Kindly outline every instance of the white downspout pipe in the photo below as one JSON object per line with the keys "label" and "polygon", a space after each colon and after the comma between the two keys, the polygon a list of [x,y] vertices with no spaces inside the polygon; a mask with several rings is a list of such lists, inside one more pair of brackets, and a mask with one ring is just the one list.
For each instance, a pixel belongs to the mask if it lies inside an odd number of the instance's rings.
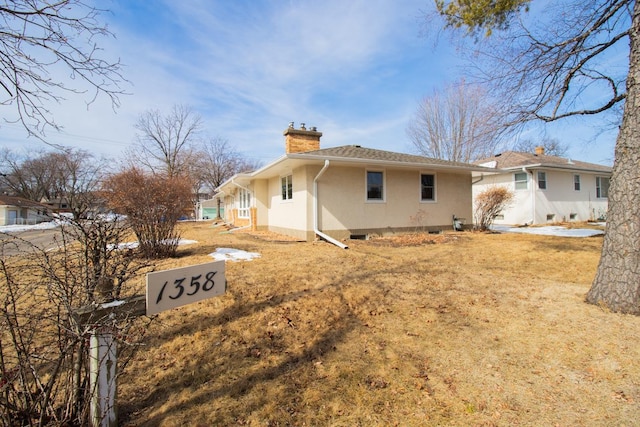
{"label": "white downspout pipe", "polygon": [[532,211],[531,213],[532,217],[531,221],[531,225],[535,225],[535,205],[536,207],[535,200],[535,191],[534,172],[532,171],[527,170],[526,167],[522,167],[522,171],[528,175],[531,174],[531,188],[530,192],[531,196],[531,207]]}
{"label": "white downspout pipe", "polygon": [[[232,229],[231,232],[246,229],[252,227],[252,222],[251,211],[249,214],[249,224],[245,226]],[[231,183],[240,188],[247,191],[250,194],[252,194],[251,190],[235,182],[234,178],[231,178]],[[250,206],[250,208],[253,203],[254,196],[253,198],[252,196]]]}
{"label": "white downspout pipe", "polygon": [[343,249],[347,249],[349,247],[337,240],[327,235],[319,230],[318,225],[318,186],[317,181],[324,173],[329,166],[330,162],[326,159],[323,168],[319,172],[314,179],[313,184],[313,221],[314,233],[323,239]]}

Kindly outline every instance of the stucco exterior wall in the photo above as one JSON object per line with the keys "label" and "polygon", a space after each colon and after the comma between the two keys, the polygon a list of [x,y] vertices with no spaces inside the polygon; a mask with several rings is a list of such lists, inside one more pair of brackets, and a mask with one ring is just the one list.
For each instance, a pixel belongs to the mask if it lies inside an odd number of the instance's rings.
{"label": "stucco exterior wall", "polygon": [[[351,167],[329,165],[318,181],[318,229],[336,239],[344,239],[356,235],[383,234],[406,231],[452,229],[452,215],[465,219],[466,224],[472,223],[472,201],[471,178],[469,173],[458,174],[427,170]],[[314,206],[313,181],[321,169],[322,165],[306,165],[265,180],[254,180],[248,187],[253,193],[253,202],[255,209],[256,228],[286,234],[304,240],[314,240]],[[366,174],[367,170],[384,172],[384,201],[368,201],[366,197]],[[421,188],[420,177],[422,173],[435,174],[435,201],[421,201]],[[293,197],[289,200],[282,200],[281,177],[292,175]],[[225,197],[226,206],[237,208],[237,198],[232,192]],[[234,210],[226,208],[227,220]]]}
{"label": "stucco exterior wall", "polygon": [[[267,197],[266,209],[267,207],[266,218],[269,230],[283,232],[283,230],[291,230],[288,234],[298,237],[306,236],[306,232],[309,228],[309,224],[308,219],[309,215],[308,208],[309,191],[307,184],[306,168],[299,168],[288,172],[280,176],[269,179],[266,183]],[[282,176],[288,175],[292,175],[292,180],[293,196],[291,200],[282,200],[281,181]]]}
{"label": "stucco exterior wall", "polygon": [[[404,169],[341,167],[329,167],[318,182],[319,212],[318,223],[319,229],[335,238],[343,238],[355,235],[375,233],[379,234],[420,229],[451,229],[453,215],[471,220],[471,178],[469,174],[454,174],[425,170],[421,171]],[[384,201],[367,201],[366,196],[366,170],[384,172]],[[420,173],[428,173],[436,175],[436,200],[432,202],[421,202],[420,197]]]}
{"label": "stucco exterior wall", "polygon": [[[541,224],[565,221],[583,221],[594,220],[606,213],[607,205],[607,198],[596,198],[596,173],[574,172],[541,169],[546,175],[547,189],[539,189],[537,169],[527,173],[527,188],[515,190],[514,172],[504,174],[484,175],[481,181],[473,185],[473,197],[493,186],[504,186],[514,192],[515,197],[513,202],[509,208],[502,212],[503,218],[497,218],[494,223],[515,225],[526,224]],[[575,174],[580,175],[580,191],[574,190],[574,178]],[[475,182],[480,178],[474,177]]]}

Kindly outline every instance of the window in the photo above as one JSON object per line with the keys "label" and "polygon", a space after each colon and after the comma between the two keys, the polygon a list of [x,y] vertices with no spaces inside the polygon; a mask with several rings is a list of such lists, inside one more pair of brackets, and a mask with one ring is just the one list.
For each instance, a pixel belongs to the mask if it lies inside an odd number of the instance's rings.
{"label": "window", "polygon": [[367,171],[367,200],[374,201],[380,201],[384,200],[384,177],[383,172],[375,171]]}
{"label": "window", "polygon": [[608,198],[608,195],[610,179],[605,177],[596,177],[596,197],[599,198]]}
{"label": "window", "polygon": [[538,173],[537,171],[538,183],[538,188],[543,190],[547,188],[546,172],[539,171]]}
{"label": "window", "polygon": [[281,182],[282,200],[291,200],[293,192],[292,191],[292,174],[281,178]]}
{"label": "window", "polygon": [[515,189],[518,190],[526,190],[527,188],[527,173],[522,172],[522,173],[514,173]]}
{"label": "window", "polygon": [[250,214],[251,197],[250,192],[244,189],[239,189],[238,216],[240,218],[249,218]]}
{"label": "window", "polygon": [[421,177],[421,201],[435,201],[435,174],[421,174],[420,179]]}
{"label": "window", "polygon": [[574,175],[574,190],[576,191],[580,191],[581,187],[580,186],[580,175]]}

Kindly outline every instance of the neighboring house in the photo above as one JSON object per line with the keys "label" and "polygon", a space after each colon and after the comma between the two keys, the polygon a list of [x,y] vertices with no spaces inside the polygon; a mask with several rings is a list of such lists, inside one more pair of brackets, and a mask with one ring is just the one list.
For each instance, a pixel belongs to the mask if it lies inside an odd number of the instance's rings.
{"label": "neighboring house", "polygon": [[47,215],[48,208],[44,205],[24,198],[12,196],[0,195],[0,226],[10,225],[34,224],[46,221],[50,219]]}
{"label": "neighboring house", "polygon": [[285,132],[285,156],[251,173],[237,174],[219,187],[217,197],[224,198],[225,220],[237,226],[246,226],[256,230],[268,230],[310,241],[317,236],[333,242],[349,238],[365,238],[371,234],[384,234],[407,231],[452,229],[452,216],[464,218],[470,223],[472,214],[472,171],[482,171],[487,169],[473,165],[366,148],[356,145],[319,149],[322,133],[313,128],[294,129],[293,122]]}
{"label": "neighboring house", "polygon": [[221,200],[216,198],[211,198],[213,199],[202,200],[197,203],[196,214],[196,220],[205,220],[216,219],[218,216],[218,209],[220,209],[220,217],[222,217],[224,210],[222,206]]}
{"label": "neighboring house", "polygon": [[495,169],[494,173],[474,173],[473,191],[474,197],[481,192],[493,186],[504,186],[513,191],[516,197],[511,205],[494,219],[496,224],[540,224],[554,222],[600,220],[605,218],[608,204],[607,199],[612,167],[578,161],[555,156],[545,155],[543,147],[537,147],[535,153],[529,153],[508,151],[474,163]]}

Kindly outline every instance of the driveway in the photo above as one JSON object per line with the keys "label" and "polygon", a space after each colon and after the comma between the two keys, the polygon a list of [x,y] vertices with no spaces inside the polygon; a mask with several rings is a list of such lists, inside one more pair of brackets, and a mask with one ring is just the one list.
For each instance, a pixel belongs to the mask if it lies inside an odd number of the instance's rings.
{"label": "driveway", "polygon": [[46,251],[57,247],[61,237],[61,232],[59,228],[48,228],[46,229],[32,229],[10,233],[0,232],[0,252],[9,255],[15,255],[27,252],[33,252],[36,247]]}

